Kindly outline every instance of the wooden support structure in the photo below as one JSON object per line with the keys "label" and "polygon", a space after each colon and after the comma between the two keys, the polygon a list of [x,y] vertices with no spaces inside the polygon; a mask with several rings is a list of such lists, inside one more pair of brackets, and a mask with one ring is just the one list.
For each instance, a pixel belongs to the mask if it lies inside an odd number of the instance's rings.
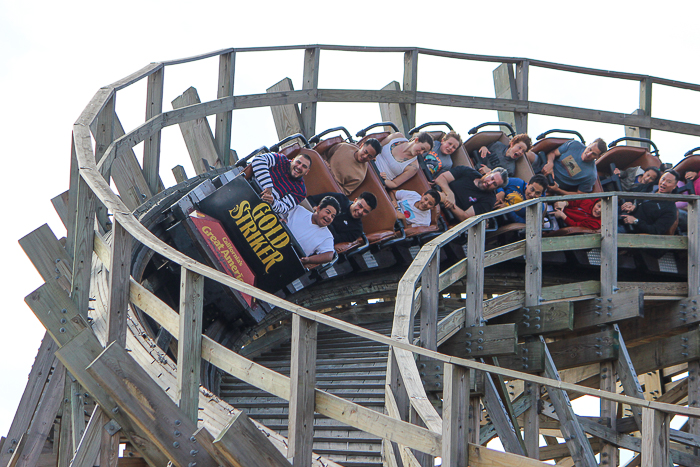
{"label": "wooden support structure", "polygon": [[641,467],[652,467],[665,466],[669,465],[670,456],[669,453],[669,440],[670,418],[669,414],[659,411],[646,408],[642,408],[642,428]]}
{"label": "wooden support structure", "polygon": [[274,447],[270,441],[250,420],[243,412],[238,412],[212,443],[217,450],[220,457],[235,467],[244,467],[254,465],[264,465],[272,467],[284,467],[290,465],[286,458]]}
{"label": "wooden support structure", "polygon": [[[529,312],[525,316],[534,318],[523,322],[528,324],[527,328],[534,328],[531,332],[535,333],[540,329],[543,333],[546,328],[545,322],[550,323],[554,319],[546,319],[550,315],[545,308],[545,313],[540,313],[540,306],[542,299],[542,271],[541,267],[542,257],[542,245],[538,240],[541,236],[542,229],[541,214],[539,207],[534,205],[526,208],[527,235],[525,241],[526,264],[525,277],[524,311]],[[526,396],[530,404],[524,415],[524,441],[527,456],[534,459],[540,459],[539,452],[539,442],[540,430],[539,419],[541,386],[534,383],[527,383]],[[571,322],[569,317],[573,315],[569,306],[563,323],[568,326]],[[520,357],[527,365],[533,356],[529,353]],[[523,126],[523,117],[519,114],[517,123]],[[538,315],[541,315],[542,323],[537,322]],[[516,85],[512,82],[510,90],[514,90]],[[530,342],[538,342],[532,338]],[[525,126],[527,121],[525,116]]]}
{"label": "wooden support structure", "polygon": [[[388,103],[380,102],[379,104],[381,119],[384,122],[393,122],[400,131],[404,131],[404,129],[407,125],[408,117],[405,106],[398,103]],[[398,93],[401,92],[401,84],[397,81],[392,81],[381,89],[383,91],[394,91]],[[384,131],[394,132],[394,130],[390,127],[384,127]]]}
{"label": "wooden support structure", "polygon": [[[404,94],[414,95],[415,96],[417,92],[417,80],[418,54],[417,50],[412,50],[404,53],[404,64],[403,87]],[[404,135],[408,135],[410,129],[416,126],[416,104],[414,103],[402,104],[405,108],[406,119],[404,122]]]}
{"label": "wooden support structure", "polygon": [[[294,104],[290,105],[276,105],[270,107],[275,125],[278,137],[281,140],[287,136],[298,133],[302,133],[303,125],[301,114],[297,105]],[[294,91],[293,85],[290,78],[285,78],[266,90],[267,93],[281,93]]]}
{"label": "wooden support structure", "polygon": [[180,333],[178,337],[177,374],[179,401],[179,407],[196,426],[198,418],[199,408],[199,392],[200,382],[202,326],[203,321],[204,277],[184,268],[181,268],[179,325]]}
{"label": "wooden support structure", "polygon": [[294,314],[292,318],[292,352],[290,374],[289,442],[288,456],[295,467],[307,467],[311,465],[313,442],[314,407],[315,401],[313,389],[316,383],[315,371],[316,363],[316,345],[317,323]]}
{"label": "wooden support structure", "polygon": [[[212,167],[221,167],[222,165],[210,126],[206,118],[199,118],[193,121],[183,122],[179,124],[195,171],[198,175],[208,171],[207,164]],[[178,109],[200,103],[200,100],[196,89],[190,87],[181,95],[171,102],[174,109]]]}
{"label": "wooden support structure", "polygon": [[71,467],[85,466],[94,465],[95,461],[98,457],[100,449],[100,435],[102,415],[102,411],[99,406],[95,406],[89,421],[86,427],[82,437],[77,445],[76,451],[71,463]]}
{"label": "wooden support structure", "polygon": [[[495,97],[499,99],[518,99],[517,87],[512,63],[503,63],[493,70],[493,76],[495,92]],[[504,110],[502,111],[498,111],[498,121],[507,122],[514,128],[516,128],[515,114]]]}
{"label": "wooden support structure", "polygon": [[[214,139],[218,155],[224,167],[231,165],[238,159],[232,161],[231,138],[233,113],[231,110],[219,113],[216,116],[215,135]],[[219,72],[218,79],[217,98],[222,98],[233,97],[234,93],[235,62],[236,56],[235,51],[229,53],[220,55],[219,60]]]}
{"label": "wooden support structure", "polygon": [[444,368],[443,403],[443,440],[442,461],[444,465],[465,466],[469,464],[468,433],[468,426],[470,391],[470,370],[462,367],[446,364]]}
{"label": "wooden support structure", "polygon": [[[314,91],[318,89],[320,51],[320,47],[310,48],[305,50],[304,60],[303,83],[302,89]],[[307,139],[311,138],[316,132],[316,121],[317,101],[302,104],[300,113],[303,133]]]}
{"label": "wooden support structure", "polygon": [[[144,146],[143,161],[143,173],[147,184],[152,194],[159,193],[161,184],[159,175],[160,165],[161,137],[161,132],[159,131],[153,135],[149,136],[145,142]],[[162,113],[163,107],[164,68],[161,68],[147,77],[147,99],[145,120],[147,121],[161,113]]]}
{"label": "wooden support structure", "polygon": [[129,302],[129,285],[131,265],[132,238],[119,221],[114,223],[110,256],[111,260],[108,284],[109,290],[108,317],[108,333],[107,342],[116,342],[120,345],[126,346],[127,314]]}

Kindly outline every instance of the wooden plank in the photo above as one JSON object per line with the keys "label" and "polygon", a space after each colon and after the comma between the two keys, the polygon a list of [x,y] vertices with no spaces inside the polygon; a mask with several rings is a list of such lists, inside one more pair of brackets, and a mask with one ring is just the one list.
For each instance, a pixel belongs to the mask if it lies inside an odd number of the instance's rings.
{"label": "wooden plank", "polygon": [[256,465],[263,465],[273,467],[290,466],[289,462],[270,441],[250,420],[243,412],[238,412],[214,441],[214,445],[224,459],[236,467],[244,467]]}
{"label": "wooden plank", "polygon": [[[227,461],[222,455],[219,449],[217,449],[214,445],[215,438],[205,427],[201,427],[192,435],[202,447],[217,461],[220,466],[227,466]],[[234,411],[234,413],[238,413],[240,411]]]}
{"label": "wooden plank", "polygon": [[514,322],[517,327],[517,332],[520,337],[541,334],[558,331],[571,330],[574,328],[574,302],[554,302],[548,303],[536,304],[524,307],[509,314],[507,319]]}
{"label": "wooden plank", "polygon": [[[418,51],[414,49],[404,53],[403,92],[415,97],[417,90],[417,81]],[[403,104],[407,118],[404,123],[408,125],[404,129],[404,134],[407,135],[410,129],[416,126],[416,103],[414,102],[407,104]]]}
{"label": "wooden plank", "polygon": [[469,411],[470,389],[470,370],[449,364],[445,364],[442,417],[443,417],[443,428],[442,459],[443,465],[465,466],[469,464],[468,436],[467,435]]}
{"label": "wooden plank", "polygon": [[[385,122],[392,122],[401,130],[406,127],[407,116],[404,110],[399,103],[379,102],[381,120]],[[401,92],[401,86],[398,81],[392,81],[381,89],[383,91],[390,91]],[[393,132],[392,127],[384,127],[384,131],[388,131]]]}
{"label": "wooden plank", "polygon": [[64,367],[59,361],[55,367],[50,379],[43,392],[41,400],[35,412],[31,422],[23,449],[17,450],[20,455],[16,462],[16,467],[33,467],[37,465],[40,456],[53,427],[56,416],[63,399],[63,391],[66,372]]}
{"label": "wooden plank", "polygon": [[[302,132],[303,124],[298,106],[294,103],[285,105],[271,105],[270,107],[277,132],[279,141],[290,135]],[[292,82],[290,78],[285,78],[267,89],[266,93],[286,93],[294,90]]]}
{"label": "wooden plank", "polygon": [[185,171],[184,167],[180,165],[176,165],[172,170],[175,179],[178,184],[183,182],[187,180],[188,178]]}
{"label": "wooden plank", "polygon": [[[320,50],[319,46],[313,48],[305,49],[303,77],[303,89],[314,91],[318,89]],[[301,117],[303,133],[308,139],[316,133],[316,118],[317,102],[309,102],[301,105]]]}
{"label": "wooden plank", "polygon": [[601,242],[601,237],[596,234],[581,234],[583,235],[555,237],[547,237],[542,239],[542,252],[570,251],[596,248],[600,248]]}
{"label": "wooden plank", "polygon": [[[638,374],[624,339],[617,324],[613,324],[613,329],[617,331],[620,347],[617,363],[618,377],[626,395],[639,399],[644,399],[643,392],[638,378]],[[632,412],[637,427],[642,428],[641,412],[638,407],[633,407]]]}
{"label": "wooden plank", "polygon": [[700,204],[696,199],[688,202],[687,210],[688,216],[687,254],[688,266],[688,295],[692,296],[700,294]]}
{"label": "wooden plank", "polygon": [[582,282],[574,283],[556,286],[544,287],[542,293],[544,301],[560,300],[580,297],[584,297],[590,295],[598,295],[600,292],[600,281],[584,281]]}
{"label": "wooden plank", "polygon": [[198,466],[218,466],[217,462],[206,452],[199,451],[194,458],[193,451],[198,451],[198,444],[190,438],[197,428],[196,423],[189,419],[188,415],[178,408],[172,401],[139,365],[134,360],[122,346],[112,343],[87,367],[87,371],[115,401],[119,412],[124,412],[132,422],[141,428],[146,435],[161,451],[166,453],[175,466],[184,467],[196,460]]}
{"label": "wooden plank", "polygon": [[[691,407],[698,407],[700,404],[700,361],[695,360],[688,363],[688,376],[686,379],[686,388],[688,399],[688,405]],[[688,423],[688,431],[691,435],[700,436],[700,420],[696,418],[689,418]],[[667,396],[667,393],[660,397]]]}
{"label": "wooden plank", "polygon": [[[602,399],[600,401],[600,413],[601,419],[600,423],[613,431],[616,431],[617,425],[617,404],[613,401]],[[616,388],[615,375],[615,362],[604,362],[600,364],[600,389],[604,391],[615,392]],[[618,466],[619,451],[615,446],[609,443],[603,443],[600,454],[601,461],[608,461],[605,465]]]}
{"label": "wooden plank", "polygon": [[436,345],[440,346],[444,343],[458,331],[464,328],[465,316],[465,308],[463,307],[454,311],[440,321],[437,327],[437,337],[438,341]]}
{"label": "wooden plank", "polygon": [[691,360],[700,359],[700,331],[695,330],[689,332],[666,338],[656,340],[652,342],[629,349],[629,355],[638,374],[656,370]]}
{"label": "wooden plank", "polygon": [[437,350],[438,301],[439,301],[438,285],[439,269],[439,256],[435,255],[421,277],[421,294],[422,298],[420,308],[420,326],[421,346],[433,350]]}
{"label": "wooden plank", "polygon": [[[496,98],[511,99],[518,99],[517,94],[517,88],[512,63],[503,63],[493,70],[493,78]],[[508,122],[514,129],[516,126],[514,112],[498,111],[498,121]]]}
{"label": "wooden plank", "polygon": [[475,325],[480,327],[483,317],[483,301],[484,281],[482,264],[484,259],[484,251],[485,227],[484,223],[480,223],[468,229],[467,274],[466,299],[465,322],[467,326]]}
{"label": "wooden plank", "polygon": [[314,389],[316,381],[317,323],[293,314],[292,322],[291,358],[290,380],[289,423],[289,448],[287,456],[295,467],[306,467],[311,465],[314,433]]}
{"label": "wooden plank", "polygon": [[688,238],[681,236],[657,235],[647,234],[643,235],[633,234],[618,234],[618,248],[633,248],[650,249],[648,248],[660,249],[683,250],[688,248]]}
{"label": "wooden plank", "polygon": [[571,368],[577,366],[582,366],[591,363],[614,359],[618,359],[618,351],[619,343],[617,331],[609,330],[605,330],[592,334],[575,337],[567,337],[557,341],[548,344],[548,350],[557,368]]}
{"label": "wooden plank", "polygon": [[[660,305],[645,307],[643,320],[631,320],[618,323],[619,327],[626,337],[626,341],[637,345],[641,343],[653,341],[662,335],[687,329],[688,326],[700,323],[700,316],[697,304],[692,302],[700,300],[700,296],[690,297]],[[647,304],[651,302],[646,300]]]}
{"label": "wooden plank", "polygon": [[203,319],[204,277],[184,268],[181,268],[180,293],[180,303],[177,366],[177,379],[180,410],[196,425],[199,411],[199,395],[201,360],[201,346]]}
{"label": "wooden plank", "polygon": [[71,411],[70,415],[71,419],[72,435],[72,444],[77,448],[83,437],[86,429],[85,414],[85,403],[82,389],[80,385],[77,381],[71,381]]}
{"label": "wooden plank", "polygon": [[489,319],[498,316],[505,314],[518,309],[524,306],[525,296],[525,291],[512,291],[484,301],[484,317]]}
{"label": "wooden plank", "polygon": [[484,259],[484,267],[486,267],[524,256],[526,247],[524,239],[516,242],[492,249],[485,252]]}
{"label": "wooden plank", "polygon": [[615,195],[602,200],[601,213],[601,241],[600,245],[601,253],[601,297],[608,297],[612,296],[617,287],[618,251],[618,233],[617,229],[618,217],[618,197]]}
{"label": "wooden plank", "polygon": [[440,346],[440,351],[448,355],[460,356],[464,358],[476,358],[486,356],[507,355],[511,355],[515,354],[518,341],[518,333],[515,325],[511,323],[506,324],[500,324],[469,327],[462,331],[457,333]]}
{"label": "wooden plank", "polygon": [[[561,425],[561,430],[571,454],[577,466],[593,467],[597,467],[597,462],[589,442],[574,413],[567,393],[551,386],[547,386],[547,390],[556,413],[558,415]],[[548,348],[541,336],[540,341],[545,345],[545,375],[550,378],[556,380],[560,380],[558,372]]]}
{"label": "wooden plank", "polygon": [[71,287],[72,267],[72,261],[48,225],[45,224],[18,240],[20,245],[45,282],[52,282],[56,283],[65,290],[69,291]]}
{"label": "wooden plank", "polygon": [[534,340],[528,340],[524,343],[518,345],[517,351],[516,355],[511,357],[507,356],[503,356],[499,357],[499,366],[529,373],[539,373],[544,371],[544,348],[538,338]]}
{"label": "wooden plank", "polygon": [[[517,99],[524,101],[529,101],[529,72],[530,60],[522,60],[517,62],[516,67],[516,77]],[[526,134],[528,131],[528,114],[525,112],[515,112],[515,127],[517,133]]]}
{"label": "wooden plank", "polygon": [[[156,192],[152,191],[145,177],[141,167],[132,148],[124,149],[122,145],[117,157],[112,164],[111,176],[123,202],[132,211],[147,200],[151,198],[152,194],[156,193],[162,189],[162,183],[159,177],[157,179],[159,189]],[[116,138],[118,138],[124,135],[124,130],[117,116],[115,123]]]}
{"label": "wooden plank", "polygon": [[[154,194],[160,191],[161,184],[159,175],[160,163],[161,139],[161,131],[158,131],[148,137],[144,142],[143,165],[143,175],[151,193]],[[163,111],[164,68],[161,68],[147,77],[147,99],[145,121],[149,120]]]}
{"label": "wooden plank", "polygon": [[107,307],[108,316],[107,321],[107,342],[116,342],[122,346],[126,346],[127,320],[127,312],[129,304],[129,284],[131,268],[132,238],[120,221],[116,218],[112,230],[111,259],[108,280],[109,297]]}
{"label": "wooden plank", "polygon": [[[534,459],[541,459],[539,442],[540,430],[539,410],[540,408],[540,385],[528,382],[524,384],[524,397],[528,405],[528,407],[524,413],[523,418],[523,425],[525,449],[528,457]],[[532,342],[539,342],[533,339]]]}
{"label": "wooden plank", "polygon": [[[120,440],[121,438],[120,431],[111,436],[107,430],[103,429],[101,432],[101,438],[99,458],[99,463],[100,467],[116,467],[119,461],[120,449]],[[102,410],[99,426],[104,428],[110,421],[110,417]]]}
{"label": "wooden plank", "polygon": [[669,465],[669,435],[670,415],[647,408],[642,408],[642,442],[641,447],[642,467],[656,467]]}
{"label": "wooden plank", "polygon": [[609,296],[583,301],[578,301],[573,304],[574,310],[574,329],[579,330],[609,323],[616,322],[627,319],[640,317],[644,317],[644,293],[639,289],[632,289],[612,294],[612,288]]}
{"label": "wooden plank", "polygon": [[41,399],[53,368],[57,362],[53,354],[58,347],[47,332],[41,342],[26,385],[5,440],[0,451],[0,465],[7,465],[14,452],[18,452],[17,446],[23,434],[27,432]]}
{"label": "wooden plank", "polygon": [[514,454],[493,450],[473,443],[469,443],[469,457],[470,467],[544,467],[550,464]]}
{"label": "wooden plank", "polygon": [[69,205],[69,194],[68,190],[51,199],[52,204],[55,210],[62,222],[64,226],[68,227],[69,219],[68,207]]}
{"label": "wooden plank", "polygon": [[507,452],[522,455],[526,455],[524,443],[521,437],[519,428],[513,423],[515,419],[511,411],[508,410],[509,406],[498,392],[492,375],[485,373],[485,396],[483,400],[491,421],[497,432],[499,439]]}
{"label": "wooden plank", "polygon": [[[99,162],[109,145],[114,141],[115,137],[114,125],[116,116],[115,109],[116,93],[112,93],[110,97],[106,100],[105,104],[101,111],[98,113],[94,128],[92,128],[95,139],[95,160]],[[96,216],[103,232],[108,230],[109,220],[106,208],[102,202],[96,201]],[[110,179],[110,170],[108,166],[102,174],[108,182]]]}
{"label": "wooden plank", "polygon": [[661,297],[665,296],[683,298],[683,296],[691,295],[688,290],[687,283],[685,282],[619,282],[618,286],[622,292],[623,291],[632,288],[638,288],[643,291],[646,299],[648,300],[650,296],[657,296]]}
{"label": "wooden plank", "polygon": [[83,316],[87,317],[93,248],[96,196],[83,178],[81,176],[78,183],[77,210],[75,218],[74,252],[72,267],[71,296]]}
{"label": "wooden plank", "polygon": [[69,467],[74,451],[74,447],[72,443],[72,427],[70,421],[70,414],[71,409],[70,402],[70,396],[71,380],[72,376],[65,378],[64,387],[64,396],[61,411],[58,452],[57,467]]}
{"label": "wooden plank", "polygon": [[100,432],[102,416],[102,410],[97,404],[93,410],[92,414],[82,437],[77,445],[76,451],[70,465],[75,467],[94,465],[100,450]]}
{"label": "wooden plank", "polygon": [[[224,167],[232,164],[231,155],[232,110],[216,114],[215,135],[214,139],[217,151]],[[229,53],[220,55],[219,60],[218,89],[217,94],[217,98],[232,97],[234,93],[235,60],[236,56],[234,51]]]}
{"label": "wooden plank", "polygon": [[[179,125],[195,171],[197,175],[204,173],[208,170],[202,158],[212,167],[221,167],[222,165],[218,155],[211,129],[206,118],[202,117],[191,121],[182,122]],[[201,103],[196,89],[190,87],[181,95],[171,102],[174,109],[180,109],[191,105]]]}

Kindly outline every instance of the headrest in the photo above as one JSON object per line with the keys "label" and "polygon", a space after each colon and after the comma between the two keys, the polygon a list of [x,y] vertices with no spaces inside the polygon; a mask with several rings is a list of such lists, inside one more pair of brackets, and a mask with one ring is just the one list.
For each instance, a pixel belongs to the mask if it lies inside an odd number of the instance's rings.
{"label": "headrest", "polygon": [[638,166],[646,168],[651,166],[658,167],[661,165],[661,161],[657,157],[650,154],[647,148],[631,146],[615,146],[605,153],[597,160],[596,165],[597,170],[602,173],[607,174],[611,174],[610,165],[613,162],[618,169],[623,170],[632,167]]}
{"label": "headrest", "polygon": [[685,172],[689,171],[700,172],[700,154],[695,155],[691,155],[687,156],[677,164],[674,168],[683,178],[685,176]]}
{"label": "headrest", "polygon": [[330,148],[336,144],[343,142],[343,137],[339,135],[328,139],[326,139],[318,143],[313,149],[321,155],[325,155]]}

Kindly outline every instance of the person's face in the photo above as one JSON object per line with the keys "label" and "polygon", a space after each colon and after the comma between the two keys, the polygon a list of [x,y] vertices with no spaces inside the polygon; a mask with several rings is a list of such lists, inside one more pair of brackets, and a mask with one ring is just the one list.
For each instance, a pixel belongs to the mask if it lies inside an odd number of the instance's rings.
{"label": "person's face", "polygon": [[360,163],[366,163],[372,161],[376,158],[377,154],[374,148],[368,144],[364,144],[355,154],[355,159]]}
{"label": "person's face", "polygon": [[597,160],[600,157],[601,153],[597,146],[597,143],[592,143],[586,147],[581,157],[584,162],[589,162]]}
{"label": "person's face", "polygon": [[533,199],[538,198],[542,196],[544,192],[544,188],[541,184],[537,183],[531,183],[526,186],[525,192],[525,198],[529,200],[529,199]]}
{"label": "person's face", "polygon": [[321,209],[318,205],[315,209],[315,217],[316,215],[315,223],[320,227],[326,227],[332,223],[337,213],[335,208],[329,205],[322,208]]}
{"label": "person's face", "polygon": [[592,209],[592,213],[593,217],[598,218],[602,217],[601,216],[601,215],[602,202],[600,201],[597,202],[596,202]]}
{"label": "person's face", "polygon": [[421,198],[422,199],[418,201],[418,209],[424,211],[432,209],[436,205],[435,200],[432,196],[427,194],[423,194]]}
{"label": "person's face", "polygon": [[512,142],[506,152],[506,157],[516,160],[523,156],[527,150],[527,144],[521,141],[513,145]]}
{"label": "person's face", "polygon": [[653,170],[649,170],[644,173],[640,179],[640,184],[646,184],[655,182],[657,178],[657,174]]}
{"label": "person's face", "polygon": [[415,140],[410,150],[411,156],[416,157],[422,155],[426,153],[432,149],[431,145],[427,143],[422,143]]}
{"label": "person's face", "polygon": [[356,219],[359,219],[368,215],[372,211],[368,204],[364,199],[358,198],[351,204],[350,209],[351,216]]}
{"label": "person's face", "polygon": [[503,184],[503,180],[501,174],[497,172],[492,172],[485,175],[480,179],[480,184],[479,188],[485,191],[491,191],[495,190]]}
{"label": "person's face", "polygon": [[310,170],[311,163],[307,158],[301,155],[296,156],[291,163],[290,170],[291,176],[294,178],[300,178],[306,175]]}
{"label": "person's face", "polygon": [[440,148],[441,152],[447,155],[453,154],[459,146],[459,141],[453,137],[449,137],[446,141],[442,141]]}
{"label": "person's face", "polygon": [[659,188],[658,193],[664,193],[668,194],[672,192],[676,187],[678,182],[672,173],[666,173],[662,175],[662,176],[659,182]]}

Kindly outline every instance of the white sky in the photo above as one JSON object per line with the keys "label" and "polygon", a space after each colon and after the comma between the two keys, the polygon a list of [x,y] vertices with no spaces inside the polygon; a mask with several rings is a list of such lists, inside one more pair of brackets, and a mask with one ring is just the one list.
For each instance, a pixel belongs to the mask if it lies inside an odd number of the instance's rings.
{"label": "white sky", "polygon": [[[15,2],[0,0],[0,88],[4,92],[0,124],[4,181],[0,188],[6,212],[0,235],[5,260],[0,285],[4,318],[0,331],[0,436],[8,432],[44,331],[22,299],[41,284],[41,279],[18,245],[17,240],[47,222],[59,237],[66,234],[49,200],[68,188],[71,125],[97,90],[155,61],[186,57],[229,47],[317,44],[420,47],[477,54],[522,57],[603,69],[653,75],[680,81],[697,82],[700,66],[695,58],[697,2],[606,1],[570,2],[553,1],[449,2],[433,3],[396,2],[396,11],[375,2],[357,1],[344,3],[311,1],[295,3],[294,10],[282,2],[139,1],[103,2],[69,0],[65,2]],[[638,85],[632,82],[580,77],[572,74],[533,69],[530,78],[530,100],[630,113],[638,107]],[[402,81],[402,55],[369,54],[355,55],[321,52],[320,87],[378,89],[393,80]],[[492,71],[498,64],[484,63],[457,64],[452,60],[420,57],[418,90],[493,97]],[[238,55],[235,94],[260,93],[283,77],[291,77],[297,90],[301,88],[302,52]],[[198,65],[187,65],[165,70],[165,107],[189,86],[195,86],[203,100],[215,99],[217,58]],[[234,114],[233,148],[243,155],[264,144],[274,144],[276,137],[269,109],[241,111]],[[699,124],[700,94],[654,86],[653,116]],[[318,110],[317,131],[342,124],[353,132],[380,119],[377,104],[321,105]],[[589,141],[600,135],[609,141],[625,135],[621,127],[530,116],[531,137],[553,127],[578,129]],[[496,118],[495,112],[445,109],[419,106],[417,121],[448,120],[462,134],[478,123]],[[145,83],[117,95],[117,110],[127,130],[144,121]],[[177,128],[164,132],[161,174],[167,186],[174,183],[169,169],[180,163],[192,174]],[[651,133],[665,162],[676,162],[686,150],[700,145],[700,138],[670,135],[655,131]]]}

